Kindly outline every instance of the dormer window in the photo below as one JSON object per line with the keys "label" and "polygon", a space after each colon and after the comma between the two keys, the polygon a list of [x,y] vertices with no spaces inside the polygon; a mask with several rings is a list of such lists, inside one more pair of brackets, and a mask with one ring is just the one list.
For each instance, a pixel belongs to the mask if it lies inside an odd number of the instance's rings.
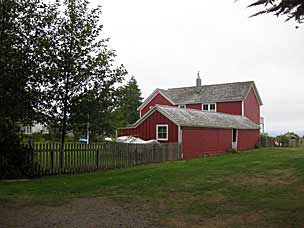
{"label": "dormer window", "polygon": [[186,109],[186,105],[178,105],[179,109],[180,108]]}
{"label": "dormer window", "polygon": [[202,105],[202,109],[203,111],[216,112],[216,104],[214,103],[210,103],[212,104],[204,104]]}

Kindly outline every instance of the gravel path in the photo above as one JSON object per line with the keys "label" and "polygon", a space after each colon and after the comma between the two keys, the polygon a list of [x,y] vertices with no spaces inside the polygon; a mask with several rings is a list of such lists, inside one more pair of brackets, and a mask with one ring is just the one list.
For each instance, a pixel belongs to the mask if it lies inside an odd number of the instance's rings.
{"label": "gravel path", "polygon": [[47,206],[36,206],[16,208],[4,208],[0,206],[0,228],[52,228],[56,227],[73,228],[93,228],[97,227],[108,228],[106,227],[113,228],[119,227],[128,228],[161,227],[159,224],[159,218],[154,214],[149,213],[147,210],[144,210],[140,207],[132,206],[121,206],[102,198],[83,198],[73,200],[71,203],[60,206],[53,207]]}

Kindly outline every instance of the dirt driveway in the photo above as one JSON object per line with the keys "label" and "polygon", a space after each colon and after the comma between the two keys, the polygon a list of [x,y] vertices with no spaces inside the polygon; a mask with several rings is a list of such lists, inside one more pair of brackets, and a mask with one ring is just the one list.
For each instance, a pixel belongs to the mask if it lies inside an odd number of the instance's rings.
{"label": "dirt driveway", "polygon": [[107,199],[99,198],[84,198],[73,200],[71,203],[60,206],[36,206],[16,208],[8,207],[10,208],[4,208],[0,206],[0,228],[13,228],[17,227],[30,228],[51,228],[55,227],[76,228],[115,227],[132,227],[136,228],[153,227],[161,227],[159,219],[155,214],[152,214],[145,210],[141,207],[137,207],[132,204],[132,208],[128,208],[128,206],[117,205]]}

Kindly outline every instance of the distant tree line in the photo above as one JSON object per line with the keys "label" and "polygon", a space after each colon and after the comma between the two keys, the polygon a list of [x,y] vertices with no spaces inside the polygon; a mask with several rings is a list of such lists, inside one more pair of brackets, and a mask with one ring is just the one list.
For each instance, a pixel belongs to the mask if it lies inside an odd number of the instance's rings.
{"label": "distant tree line", "polygon": [[116,55],[115,51],[109,47],[109,39],[102,37],[102,30],[103,26],[100,21],[101,7],[89,8],[89,0],[61,0],[48,3],[42,0],[0,0],[0,149],[3,153],[12,154],[22,150],[19,131],[20,126],[31,124],[35,122],[45,123],[57,132],[63,144],[66,132],[71,130],[80,135],[88,129],[93,137],[114,135],[116,128],[121,127],[136,120],[138,116],[136,109],[140,104],[142,99],[140,90],[134,76],[128,83],[124,83],[127,72],[123,65],[117,65],[114,60]]}

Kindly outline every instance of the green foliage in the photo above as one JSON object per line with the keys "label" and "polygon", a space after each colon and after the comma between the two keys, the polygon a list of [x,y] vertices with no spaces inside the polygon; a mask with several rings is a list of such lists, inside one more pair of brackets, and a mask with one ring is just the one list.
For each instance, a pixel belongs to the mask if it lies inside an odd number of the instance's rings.
{"label": "green foliage", "polygon": [[26,175],[28,167],[25,162],[26,156],[30,151],[20,145],[20,139],[18,134],[20,125],[30,124],[35,120],[42,120],[43,116],[39,114],[39,109],[44,107],[42,95],[39,91],[37,86],[42,80],[40,68],[41,62],[41,38],[44,37],[45,29],[48,25],[49,13],[52,12],[52,5],[47,5],[39,0],[0,0],[0,83],[0,147],[1,159],[7,161],[1,167],[0,177],[22,176]]}
{"label": "green foliage", "polygon": [[47,96],[45,103],[49,104],[48,109],[45,109],[45,114],[49,116],[54,126],[61,124],[63,138],[70,126],[79,131],[85,131],[89,122],[93,133],[102,134],[108,130],[108,124],[113,104],[115,87],[117,83],[122,81],[126,71],[122,65],[118,67],[114,66],[114,62],[115,52],[108,47],[108,39],[101,39],[102,26],[100,23],[101,7],[89,9],[89,1],[85,0],[69,0],[62,3],[59,1],[54,10],[54,16],[50,21],[50,29],[43,39],[44,43],[43,51],[44,55],[42,59],[44,63],[42,66],[43,72],[44,84],[40,87]]}
{"label": "green foliage", "polygon": [[9,121],[5,122],[0,122],[0,179],[21,178],[28,177],[32,173],[31,171],[33,164],[28,161],[29,155],[31,153],[31,149],[27,147],[22,146],[19,139],[17,132],[19,130],[13,122]]}
{"label": "green foliage", "polygon": [[296,141],[296,143],[299,143],[300,139],[300,136],[293,132],[287,132],[287,133],[280,135],[275,138],[275,140],[281,144],[281,146],[285,147],[289,146],[289,140],[293,140],[292,139]]}
{"label": "green foliage", "polygon": [[265,6],[265,9],[260,11],[252,16],[255,16],[267,13],[272,13],[277,16],[281,16],[282,15],[287,16],[286,22],[287,21],[293,19],[297,22],[299,23],[303,23],[304,19],[304,2],[303,0],[299,0],[293,1],[295,0],[256,0],[247,7]]}
{"label": "green foliage", "polygon": [[113,125],[115,129],[126,126],[127,125],[135,123],[139,118],[140,117],[137,108],[141,105],[142,101],[141,92],[137,83],[136,79],[132,76],[131,78],[127,83],[126,85],[122,86],[118,89],[117,98],[117,107],[116,109],[113,113]]}
{"label": "green foliage", "polygon": [[37,111],[38,106],[42,106],[41,99],[41,94],[36,91],[34,84],[40,81],[39,68],[40,62],[38,62],[39,57],[40,41],[36,38],[43,35],[43,31],[47,23],[43,18],[47,18],[45,10],[49,8],[38,0],[30,0],[26,1],[18,0],[0,0],[0,19],[1,23],[0,30],[0,104],[0,121],[6,121],[10,120],[21,123],[29,123],[38,118]]}
{"label": "green foliage", "polygon": [[275,140],[279,143],[280,143],[281,146],[286,147],[288,146],[289,141],[289,137],[285,135],[280,135],[276,137],[275,136]]}

